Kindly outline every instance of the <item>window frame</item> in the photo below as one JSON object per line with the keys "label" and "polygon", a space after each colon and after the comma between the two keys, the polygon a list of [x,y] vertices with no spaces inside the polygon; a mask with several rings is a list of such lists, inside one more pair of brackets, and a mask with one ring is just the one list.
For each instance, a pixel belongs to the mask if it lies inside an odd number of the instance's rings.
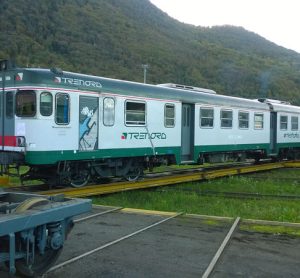
{"label": "window frame", "polygon": [[[37,102],[36,91],[32,90],[18,90],[15,97],[15,113],[17,117],[24,118],[32,118],[36,116],[37,112]],[[34,109],[33,111],[32,109],[32,113],[27,115],[21,114],[18,111],[18,107],[19,107],[18,103],[18,99],[19,95],[23,94],[25,93],[30,93],[34,98],[34,103],[33,101]]]}
{"label": "window frame", "polygon": [[[291,130],[294,131],[298,131],[299,129],[299,117],[297,116],[291,116]],[[297,124],[297,128],[293,128],[293,124],[297,123],[295,124]],[[296,119],[296,122],[293,122],[293,119]]]}
{"label": "window frame", "polygon": [[[14,106],[15,103],[14,98],[14,92],[12,91],[7,91],[5,94],[5,117],[9,119],[12,119],[14,116],[14,109],[15,111]],[[8,103],[8,100],[10,100],[10,103]],[[8,97],[9,95],[9,99]],[[8,109],[9,108],[11,109]]]}
{"label": "window frame", "polygon": [[[280,115],[280,121],[279,119],[280,125],[280,130],[286,131],[287,129],[288,131],[288,123],[289,119],[287,115]],[[281,120],[284,118],[286,118],[286,121]],[[284,123],[285,127],[282,126]]]}
{"label": "window frame", "polygon": [[[247,111],[238,111],[238,125],[239,129],[245,130],[249,129],[250,123],[249,118],[250,120],[250,113]],[[244,119],[240,119],[240,115],[242,114],[247,115],[247,119],[246,120]],[[242,121],[244,124],[246,121],[247,125],[246,127],[242,127],[241,125]]]}
{"label": "window frame", "polygon": [[[146,126],[147,122],[147,103],[144,101],[129,100],[125,100],[124,107],[124,120],[125,126]],[[130,111],[142,111],[140,110],[127,110],[127,104],[129,103],[134,103],[143,104],[144,106],[144,121],[140,122],[141,121],[132,121],[128,122],[127,117],[127,112]],[[139,114],[138,112],[137,114]],[[141,112],[140,114],[142,114]]]}
{"label": "window frame", "polygon": [[[70,114],[71,106],[70,99],[70,95],[66,93],[64,93],[58,92],[60,93],[56,93],[55,98],[55,122],[56,124],[61,126],[65,126],[70,124]],[[58,108],[57,110],[58,98],[61,96],[67,96],[68,98],[67,97],[68,103],[68,121],[66,122],[58,122],[57,119],[58,117],[57,116]]]}
{"label": "window frame", "polygon": [[[254,129],[257,130],[263,130],[264,128],[264,113],[259,112],[255,112],[254,115]],[[256,116],[262,116],[262,120],[261,121],[257,121],[256,118]],[[257,127],[256,123],[262,123],[262,126],[261,127]]]}
{"label": "window frame", "polygon": [[[199,124],[200,128],[206,129],[210,129],[214,128],[214,125],[215,111],[214,107],[200,107],[199,114]],[[208,110],[212,111],[212,117],[203,117],[201,112],[204,110]],[[202,119],[205,119],[212,120],[212,125],[202,125]]]}
{"label": "window frame", "polygon": [[[53,115],[53,97],[52,93],[51,93],[47,91],[44,91],[40,93],[39,104],[40,108],[39,106],[39,111],[41,115],[41,116],[45,117],[49,117]],[[42,104],[41,99],[43,94],[47,94],[51,96],[51,112],[50,114],[46,114],[46,115],[42,113],[42,108],[41,110]]]}
{"label": "window frame", "polygon": [[[220,112],[220,127],[224,129],[232,129],[233,127],[233,110],[231,109],[221,109]],[[231,112],[231,118],[226,118],[222,117],[222,113],[224,112]],[[223,122],[224,120],[228,120],[231,121],[231,125],[229,126],[223,126]]]}
{"label": "window frame", "polygon": [[[115,107],[116,103],[115,98],[111,97],[105,97],[103,100],[103,125],[109,127],[111,127],[115,125]],[[105,101],[108,100],[108,99],[113,101],[113,112],[112,123],[107,123],[106,120],[106,113],[107,113],[111,112],[107,110],[105,106]]]}
{"label": "window frame", "polygon": [[[175,104],[170,103],[166,103],[164,106],[164,126],[167,128],[174,128],[176,123],[176,113]],[[173,108],[173,112],[174,116],[172,117],[167,117],[167,107],[172,108]],[[173,120],[173,124],[172,125],[168,124],[167,125],[167,120]]]}

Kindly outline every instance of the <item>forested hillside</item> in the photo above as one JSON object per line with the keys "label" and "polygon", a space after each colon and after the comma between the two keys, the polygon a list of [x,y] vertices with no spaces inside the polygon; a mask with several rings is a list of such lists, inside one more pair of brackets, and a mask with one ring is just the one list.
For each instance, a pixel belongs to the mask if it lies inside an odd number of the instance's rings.
{"label": "forested hillside", "polygon": [[183,24],[169,17],[146,0],[13,0],[0,0],[1,15],[0,20],[0,58],[14,58],[18,65],[46,67],[58,66],[65,70],[135,81],[143,81],[142,63],[151,65],[147,77],[149,83],[165,83],[172,82],[210,88],[222,94],[243,96],[252,98],[261,97],[276,98],[290,101],[300,105],[300,54],[278,46],[255,34],[238,27],[227,26],[204,28]]}

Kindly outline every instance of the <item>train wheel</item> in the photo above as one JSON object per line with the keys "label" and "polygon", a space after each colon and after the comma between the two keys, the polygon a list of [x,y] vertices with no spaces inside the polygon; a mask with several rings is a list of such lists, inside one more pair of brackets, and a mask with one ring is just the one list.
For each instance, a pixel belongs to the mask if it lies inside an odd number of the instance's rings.
{"label": "train wheel", "polygon": [[138,167],[134,168],[135,169],[129,171],[124,177],[127,181],[134,181],[138,180],[141,176],[143,172],[141,168]]}
{"label": "train wheel", "polygon": [[70,183],[72,187],[79,188],[85,186],[89,181],[90,176],[89,174],[84,172],[81,172],[77,174],[71,176],[71,181]]}
{"label": "train wheel", "polygon": [[80,165],[78,162],[73,168],[71,164],[71,169],[70,182],[71,186],[77,188],[85,186],[89,181],[90,177],[90,170],[88,166],[89,165]]}
{"label": "train wheel", "polygon": [[25,260],[17,260],[16,263],[16,268],[17,272],[23,276],[28,277],[35,277],[40,276],[46,272],[51,267],[52,267],[57,260],[59,256],[62,251],[62,247],[58,250],[46,250],[44,254],[43,255],[37,254],[35,254],[35,261],[31,265],[27,265]]}
{"label": "train wheel", "polygon": [[[41,275],[47,271],[56,261],[62,250],[62,248],[57,249],[59,250],[49,249],[45,250],[44,254],[40,254],[36,249],[34,260],[31,264],[27,264],[25,259],[17,260],[15,265],[18,273],[26,277],[33,277]],[[15,210],[17,213],[26,211],[36,206],[47,204],[49,200],[45,198],[35,197],[26,200],[19,205]],[[20,246],[23,246],[26,251],[26,247],[24,243],[20,242]]]}

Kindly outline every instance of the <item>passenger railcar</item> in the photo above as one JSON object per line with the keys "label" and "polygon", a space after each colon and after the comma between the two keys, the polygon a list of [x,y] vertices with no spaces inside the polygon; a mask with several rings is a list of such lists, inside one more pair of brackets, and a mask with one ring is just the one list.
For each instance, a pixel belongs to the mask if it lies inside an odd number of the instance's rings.
{"label": "passenger railcar", "polygon": [[280,159],[286,158],[287,159],[299,159],[300,149],[300,143],[299,123],[300,107],[291,105],[290,103],[281,101],[266,99],[258,99],[262,102],[268,104],[270,111],[270,129],[269,127],[270,135],[270,151],[269,155]]}
{"label": "passenger railcar", "polygon": [[2,61],[0,82],[1,86],[0,153],[0,161],[2,173],[7,173],[11,165],[28,165],[30,169],[22,179],[41,179],[55,183],[70,183],[74,186],[82,186],[90,180],[103,177],[122,176],[130,180],[136,179],[145,168],[151,168],[160,163],[196,163],[226,161],[230,159],[241,160],[248,158],[260,159],[266,157],[282,158],[298,152],[300,147],[299,130],[299,108],[288,104],[269,100],[252,100],[220,95],[211,90],[172,84],[150,85],[61,71],[57,69],[13,68],[8,61]]}

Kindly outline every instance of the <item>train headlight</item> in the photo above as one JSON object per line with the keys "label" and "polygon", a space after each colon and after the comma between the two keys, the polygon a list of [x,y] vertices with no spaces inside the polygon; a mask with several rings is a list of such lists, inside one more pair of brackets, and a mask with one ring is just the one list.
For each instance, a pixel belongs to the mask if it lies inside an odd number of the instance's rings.
{"label": "train headlight", "polygon": [[16,139],[16,146],[19,147],[25,147],[26,145],[26,141],[24,136],[17,136]]}

